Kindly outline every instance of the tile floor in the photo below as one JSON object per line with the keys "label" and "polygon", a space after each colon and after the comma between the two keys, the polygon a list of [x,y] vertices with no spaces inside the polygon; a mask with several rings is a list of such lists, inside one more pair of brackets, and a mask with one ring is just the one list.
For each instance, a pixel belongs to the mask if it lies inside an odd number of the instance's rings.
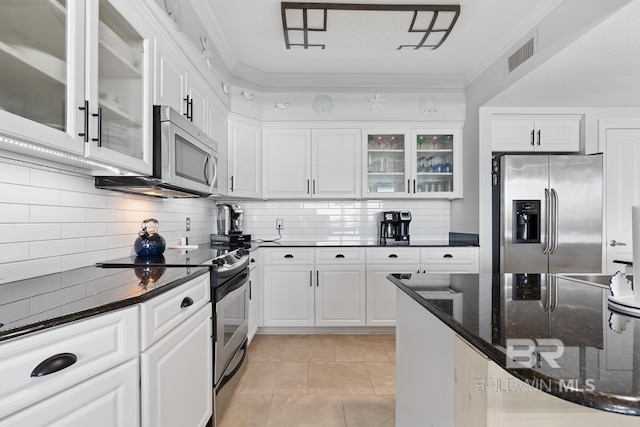
{"label": "tile floor", "polygon": [[395,427],[395,336],[391,334],[313,334],[309,335],[256,335],[249,347],[247,367],[219,427],[335,427]]}

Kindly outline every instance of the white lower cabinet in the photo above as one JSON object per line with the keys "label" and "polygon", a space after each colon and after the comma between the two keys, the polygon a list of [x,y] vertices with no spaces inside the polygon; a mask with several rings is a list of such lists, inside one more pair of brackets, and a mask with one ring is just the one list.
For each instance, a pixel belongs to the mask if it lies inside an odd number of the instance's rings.
{"label": "white lower cabinet", "polygon": [[415,272],[419,269],[419,264],[400,264],[396,265],[367,265],[366,272],[366,326],[395,326],[396,322],[396,286],[387,279],[388,274]]}
{"label": "white lower cabinet", "polygon": [[365,306],[366,278],[364,265],[318,265],[316,270],[315,307],[315,326],[365,326]]}
{"label": "white lower cabinet", "polygon": [[313,264],[291,265],[265,265],[264,270],[264,326],[314,326],[314,305]]}
{"label": "white lower cabinet", "polygon": [[212,337],[211,304],[207,304],[180,325],[141,354],[141,383],[142,427],[205,426],[212,414]]}
{"label": "white lower cabinet", "polygon": [[141,304],[141,329],[142,342],[140,360],[141,427],[205,426],[213,413],[212,396],[213,385],[212,306],[210,299],[209,273],[198,276],[179,286]]}
{"label": "white lower cabinet", "polygon": [[49,426],[72,427],[124,427],[137,426],[139,422],[139,403],[138,360],[134,359],[127,362],[55,395],[16,414],[0,421],[0,427],[45,427]]}
{"label": "white lower cabinet", "polygon": [[[121,366],[130,361],[134,361],[134,370],[137,374],[137,362],[139,347],[137,328],[138,322],[138,311],[136,307],[131,307],[57,327],[5,342],[0,345],[0,413],[1,425],[20,425],[18,424],[3,424],[7,415],[16,414],[13,419],[23,419],[19,412],[24,409],[27,413],[37,407],[48,408],[55,406],[57,417],[68,419],[67,423],[60,425],[83,425],[70,423],[73,418],[65,418],[78,410],[75,406],[63,404],[51,406],[50,400],[76,393],[72,390],[81,390],[85,382],[100,377],[108,380],[114,368]],[[126,425],[137,425],[137,406],[124,412],[122,416],[136,415],[136,422],[131,424],[131,419],[126,420]],[[117,384],[121,383],[121,379],[115,379],[111,388],[116,393],[124,393]],[[49,416],[48,410],[42,413],[44,418]],[[73,402],[72,398],[60,402]],[[22,425],[40,425],[27,423]]]}
{"label": "white lower cabinet", "polygon": [[478,273],[479,265],[479,255],[477,247],[431,247],[427,248],[421,248],[421,271],[428,273],[433,272],[456,273]]}

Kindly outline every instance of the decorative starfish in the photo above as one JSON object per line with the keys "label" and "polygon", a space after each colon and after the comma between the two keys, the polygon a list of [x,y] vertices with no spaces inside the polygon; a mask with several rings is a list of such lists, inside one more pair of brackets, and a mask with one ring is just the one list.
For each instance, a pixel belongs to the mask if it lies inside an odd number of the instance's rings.
{"label": "decorative starfish", "polygon": [[377,107],[380,111],[384,111],[383,107],[383,103],[388,101],[386,99],[382,99],[380,93],[376,91],[374,98],[368,98],[367,97],[368,101],[372,103],[370,109],[370,111]]}

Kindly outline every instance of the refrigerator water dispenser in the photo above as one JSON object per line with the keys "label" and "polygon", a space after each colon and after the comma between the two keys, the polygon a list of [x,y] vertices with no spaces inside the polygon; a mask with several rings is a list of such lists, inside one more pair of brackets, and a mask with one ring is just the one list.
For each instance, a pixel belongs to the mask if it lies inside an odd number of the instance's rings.
{"label": "refrigerator water dispenser", "polygon": [[514,214],[513,219],[513,243],[540,243],[540,200],[513,200],[513,210]]}

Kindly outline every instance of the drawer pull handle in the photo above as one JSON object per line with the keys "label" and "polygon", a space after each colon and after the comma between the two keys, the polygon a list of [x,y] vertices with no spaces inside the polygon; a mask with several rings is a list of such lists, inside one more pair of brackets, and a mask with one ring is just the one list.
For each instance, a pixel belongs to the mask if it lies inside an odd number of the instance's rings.
{"label": "drawer pull handle", "polygon": [[447,254],[443,255],[443,258],[453,258],[453,255],[451,254]]}
{"label": "drawer pull handle", "polygon": [[284,258],[290,259],[295,257],[291,254],[286,254],[285,256],[284,254]]}
{"label": "drawer pull handle", "polygon": [[182,300],[181,304],[181,308],[189,307],[189,306],[193,305],[194,302],[192,298],[188,297],[186,297]]}
{"label": "drawer pull handle", "polygon": [[398,258],[398,255],[396,254],[391,254],[387,257],[390,258]]}
{"label": "drawer pull handle", "polygon": [[341,254],[338,254],[334,257],[337,258],[345,258],[345,255]]}
{"label": "drawer pull handle", "polygon": [[31,377],[40,377],[54,373],[64,369],[76,363],[77,359],[77,356],[71,353],[61,353],[50,357],[43,361],[35,367],[31,374]]}

